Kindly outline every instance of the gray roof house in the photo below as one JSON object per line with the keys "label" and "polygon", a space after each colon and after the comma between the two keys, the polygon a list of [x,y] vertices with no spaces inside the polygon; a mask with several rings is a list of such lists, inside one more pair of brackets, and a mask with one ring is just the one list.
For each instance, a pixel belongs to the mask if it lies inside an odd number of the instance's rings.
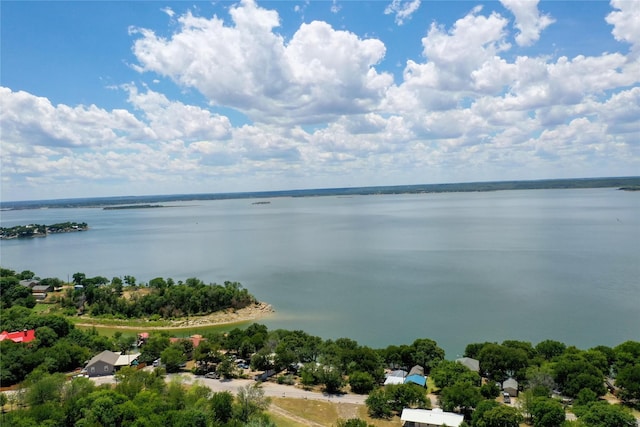
{"label": "gray roof house", "polygon": [[123,366],[129,366],[137,363],[137,360],[140,355],[139,353],[122,355],[108,350],[105,350],[92,358],[87,364],[85,368],[87,373],[90,377],[109,375],[113,374],[115,370]]}
{"label": "gray roof house", "polygon": [[23,280],[20,280],[20,285],[26,287],[31,288],[34,286],[39,285],[40,281],[39,280],[31,279],[27,279]]}
{"label": "gray roof house", "polygon": [[32,294],[36,299],[42,300],[46,298],[48,292],[51,292],[54,288],[50,285],[35,285],[31,288]]}
{"label": "gray roof house", "polygon": [[518,383],[515,379],[511,378],[509,378],[503,382],[502,387],[503,391],[507,393],[511,396],[514,397],[518,396]]}
{"label": "gray roof house", "polygon": [[464,357],[456,359],[456,362],[461,363],[472,371],[477,372],[481,371],[480,370],[479,361],[476,359],[471,358],[467,357]]}
{"label": "gray roof house", "polygon": [[85,368],[89,377],[94,377],[99,376],[110,375],[114,372],[116,363],[120,355],[109,350],[105,350],[92,358],[87,364]]}

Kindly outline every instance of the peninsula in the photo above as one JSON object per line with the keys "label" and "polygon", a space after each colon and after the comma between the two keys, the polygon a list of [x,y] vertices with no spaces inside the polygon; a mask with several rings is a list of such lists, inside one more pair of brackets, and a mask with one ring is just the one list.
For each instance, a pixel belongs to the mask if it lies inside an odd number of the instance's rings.
{"label": "peninsula", "polygon": [[28,238],[33,237],[45,237],[49,234],[53,234],[71,232],[84,231],[88,230],[88,225],[84,222],[79,223],[75,222],[66,222],[49,225],[37,224],[22,225],[11,227],[0,227],[0,239]]}

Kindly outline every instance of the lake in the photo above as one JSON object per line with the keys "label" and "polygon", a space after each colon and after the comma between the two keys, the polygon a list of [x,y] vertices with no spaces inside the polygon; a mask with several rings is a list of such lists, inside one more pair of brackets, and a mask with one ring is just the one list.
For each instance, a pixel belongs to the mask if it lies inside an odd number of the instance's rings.
{"label": "lake", "polygon": [[36,209],[0,212],[3,227],[31,223],[50,224],[67,221],[88,222],[90,231],[0,242],[1,266],[19,271],[30,269],[41,277],[69,278],[76,272],[107,277],[132,275],[144,283],[157,276],[179,280],[195,276],[207,282],[239,281],[261,300],[271,303],[277,313],[261,322],[271,328],[301,329],[324,338],[349,337],[374,348],[412,342],[417,338],[432,338],[446,350],[448,359],[457,357],[468,343],[520,339],[536,343],[549,337],[584,349],[600,344],[614,346],[628,339],[640,340],[640,193],[603,188],[595,189],[498,191],[494,192],[271,198],[268,204],[254,204],[254,199],[217,200],[163,203],[164,208],[105,210],[98,208]]}

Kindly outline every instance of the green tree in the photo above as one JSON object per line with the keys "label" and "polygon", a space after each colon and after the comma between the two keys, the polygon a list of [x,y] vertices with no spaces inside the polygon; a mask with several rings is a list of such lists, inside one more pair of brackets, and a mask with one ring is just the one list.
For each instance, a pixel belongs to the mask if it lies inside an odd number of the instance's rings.
{"label": "green tree", "polygon": [[524,380],[524,369],[529,365],[529,358],[528,353],[524,348],[494,344],[490,343],[483,346],[479,353],[478,359],[479,359],[482,372],[485,372],[492,379],[496,381],[504,381],[509,377],[513,377],[519,380]]}
{"label": "green tree", "polygon": [[455,361],[446,360],[442,360],[433,368],[430,375],[436,386],[441,389],[452,385],[458,382],[463,381],[468,382],[479,387],[481,379],[478,373],[472,371],[462,364]]}
{"label": "green tree", "polygon": [[211,410],[215,421],[220,424],[226,424],[233,416],[233,401],[234,399],[231,393],[225,391],[213,393],[209,401]]}
{"label": "green tree", "polygon": [[42,374],[36,371],[35,371],[28,377],[28,387],[25,396],[25,403],[30,406],[42,405],[46,403],[56,403],[61,401],[63,386],[65,383],[65,376],[62,374],[47,374],[49,373]]}
{"label": "green tree", "polygon": [[637,364],[624,366],[619,372],[616,379],[616,384],[620,389],[619,396],[623,401],[628,402],[640,401],[640,362]]}
{"label": "green tree", "polygon": [[160,357],[162,362],[165,366],[168,373],[174,373],[179,371],[181,367],[187,360],[187,358],[179,347],[175,345],[171,345],[163,350]]}
{"label": "green tree", "polygon": [[559,427],[565,420],[565,412],[562,404],[558,401],[550,398],[542,397],[537,397],[532,400],[529,410],[534,427]]}
{"label": "green tree", "polygon": [[368,394],[375,386],[375,382],[373,376],[367,372],[353,372],[349,377],[349,384],[353,392],[360,394]]}
{"label": "green tree", "polygon": [[415,408],[430,408],[431,403],[424,388],[414,384],[398,384],[396,385],[389,385],[385,387],[388,398],[391,405],[391,409],[399,413],[406,407]]}
{"label": "green tree", "polygon": [[393,414],[389,397],[385,389],[381,387],[371,392],[365,401],[369,415],[375,418],[390,418]]}
{"label": "green tree", "polygon": [[439,397],[442,408],[446,411],[454,411],[458,409],[468,417],[471,411],[482,399],[479,388],[467,382],[462,382],[458,382],[451,386],[442,389]]}
{"label": "green tree", "polygon": [[230,357],[226,356],[217,366],[216,372],[222,377],[226,379],[230,379],[236,376],[237,367],[233,361]]}
{"label": "green tree", "polygon": [[485,413],[494,408],[500,406],[500,403],[494,400],[488,400],[481,400],[476,406],[471,418],[471,424],[475,427],[487,427],[483,418]]}
{"label": "green tree", "polygon": [[414,365],[420,365],[428,372],[437,364],[444,359],[445,351],[437,345],[437,343],[433,340],[424,338],[426,339],[416,339],[411,346],[413,350],[411,364]]}
{"label": "green tree", "polygon": [[[523,417],[517,409],[509,406],[501,405],[494,401],[485,401],[480,403],[478,408],[474,413],[472,418],[474,427],[518,427],[523,420]],[[479,414],[477,410],[486,402],[493,402],[496,404],[485,404],[484,409]]]}
{"label": "green tree", "polygon": [[270,404],[270,398],[265,397],[263,388],[258,384],[250,384],[239,389],[236,397],[237,403],[237,418],[241,421],[246,423],[249,419],[267,409]]}
{"label": "green tree", "polygon": [[583,352],[576,350],[571,352],[565,352],[562,356],[558,358],[554,365],[554,379],[564,394],[570,397],[575,397],[580,390],[587,388],[593,391],[599,396],[604,395],[606,391],[604,384],[604,376],[601,370],[599,369],[588,360]]}
{"label": "green tree", "polygon": [[324,366],[319,369],[319,379],[320,383],[324,385],[326,393],[339,393],[344,384],[344,380],[341,373],[338,369],[331,366]]}
{"label": "green tree", "polygon": [[496,383],[494,382],[487,382],[480,387],[480,392],[483,398],[488,399],[493,399],[497,398],[500,394],[500,389]]}
{"label": "green tree", "polygon": [[589,406],[586,412],[582,414],[579,419],[586,427],[636,427],[636,420],[629,410],[618,405],[613,405],[606,402],[592,402]]}
{"label": "green tree", "polygon": [[4,412],[4,406],[7,404],[8,400],[8,399],[5,393],[0,393],[0,409],[3,414]]}

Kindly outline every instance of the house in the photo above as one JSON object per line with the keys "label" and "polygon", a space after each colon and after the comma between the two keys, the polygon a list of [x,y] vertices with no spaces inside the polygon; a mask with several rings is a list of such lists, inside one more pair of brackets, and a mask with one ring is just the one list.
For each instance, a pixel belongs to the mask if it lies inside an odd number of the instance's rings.
{"label": "house", "polygon": [[511,378],[508,379],[502,383],[502,387],[503,391],[507,393],[512,397],[517,397],[518,395],[518,383],[515,379]]}
{"label": "house", "polygon": [[195,334],[197,335],[193,335],[188,338],[170,338],[170,343],[174,343],[185,340],[187,341],[191,341],[192,344],[194,349],[198,347],[200,343],[204,338],[200,335]]}
{"label": "house", "polygon": [[31,279],[26,279],[24,280],[20,280],[19,284],[22,286],[30,288],[32,288],[40,283],[39,280]]}
{"label": "house", "polygon": [[386,378],[384,382],[384,385],[393,384],[403,384],[408,373],[406,371],[402,370],[395,370],[386,375]]}
{"label": "house", "polygon": [[38,300],[44,300],[46,297],[48,292],[51,292],[54,288],[50,285],[36,285],[31,288],[32,292],[32,295]]}
{"label": "house", "polygon": [[105,350],[92,358],[86,365],[85,369],[89,377],[103,376],[113,374],[118,369],[124,366],[128,366],[137,364],[137,360],[140,355],[139,353],[122,355],[108,350]]}
{"label": "house", "polygon": [[426,378],[424,374],[424,368],[419,365],[415,365],[410,371],[404,382],[406,384],[410,383],[414,383],[426,388]]}
{"label": "house", "polygon": [[444,412],[439,407],[432,410],[418,409],[412,409],[406,408],[402,410],[401,419],[402,427],[439,427],[443,426],[454,427],[459,427],[464,420],[464,416],[462,415],[449,412]]}
{"label": "house", "polygon": [[476,359],[471,358],[467,357],[464,357],[456,359],[456,362],[460,363],[465,366],[469,369],[474,372],[479,372],[480,370],[479,361]]}
{"label": "house", "polygon": [[22,331],[11,332],[3,331],[0,334],[0,341],[5,341],[3,340],[8,339],[16,343],[28,343],[35,340],[35,330],[33,329],[28,330],[26,329]]}

